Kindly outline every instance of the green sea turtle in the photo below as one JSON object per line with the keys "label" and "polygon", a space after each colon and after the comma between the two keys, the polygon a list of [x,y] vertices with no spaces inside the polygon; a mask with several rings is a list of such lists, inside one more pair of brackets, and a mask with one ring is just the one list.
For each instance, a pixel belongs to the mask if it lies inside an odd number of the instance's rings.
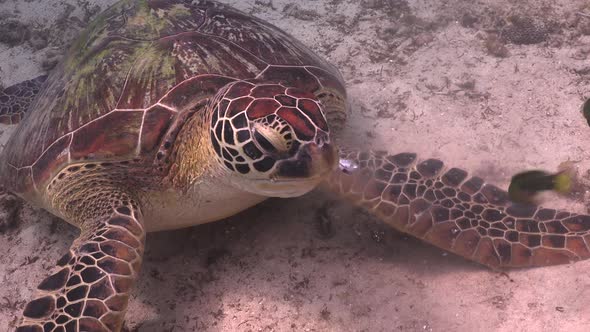
{"label": "green sea turtle", "polygon": [[437,159],[418,161],[415,154],[348,150],[335,145],[347,115],[346,87],[338,70],[280,29],[226,6],[210,1],[170,0],[122,0],[104,12],[82,34],[56,69],[47,77],[21,83],[0,92],[0,122],[19,125],[0,156],[0,184],[13,193],[80,228],[80,234],[49,277],[39,283],[37,296],[25,305],[19,331],[119,331],[123,323],[129,295],[141,267],[146,232],[185,227],[222,219],[272,197],[294,197],[322,186],[363,207],[393,227],[452,252],[491,267],[523,267],[563,263],[589,257],[590,217],[538,207],[511,203],[506,192],[457,168],[447,168]]}

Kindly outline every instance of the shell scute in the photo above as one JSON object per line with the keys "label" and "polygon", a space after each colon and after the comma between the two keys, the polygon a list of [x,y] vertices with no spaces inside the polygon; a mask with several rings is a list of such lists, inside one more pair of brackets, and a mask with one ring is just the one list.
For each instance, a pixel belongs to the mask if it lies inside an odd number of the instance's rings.
{"label": "shell scute", "polygon": [[[191,112],[231,83],[236,81],[224,98],[233,99],[250,95],[254,85],[245,81],[269,83],[284,82],[286,86],[299,88],[314,94],[324,85],[343,91],[341,79],[336,69],[289,35],[274,26],[224,5],[212,1],[158,0],[134,1],[119,1],[94,20],[72,46],[62,63],[54,70],[32,104],[25,122],[11,138],[3,154],[4,164],[0,166],[1,178],[16,192],[40,194],[50,175],[80,160],[121,160],[144,153],[156,153],[157,148],[180,123],[184,112]],[[305,128],[310,120],[299,111],[281,111],[294,124]],[[238,139],[245,137],[248,131],[242,130],[237,133]],[[63,147],[68,138],[63,137],[71,137],[70,150]],[[273,106],[261,111],[266,114],[277,110]],[[285,105],[292,105],[292,99],[285,99]],[[0,121],[15,122],[1,117]],[[64,159],[67,150],[71,158]]]}
{"label": "shell scute", "polygon": [[218,90],[229,83],[234,81],[234,79],[228,77],[216,75],[201,75],[184,81],[170,90],[160,101],[160,103],[176,110],[185,110],[190,108],[205,98],[216,94]]}
{"label": "shell scute", "polygon": [[161,106],[157,105],[146,111],[141,132],[141,153],[148,153],[154,151],[154,149],[158,147],[161,140],[165,133],[167,128],[169,127],[174,116],[173,112]]}
{"label": "shell scute", "polygon": [[322,68],[314,67],[306,67],[306,70],[312,74],[319,82],[325,89],[330,89],[330,90],[338,92],[341,96],[346,97],[346,89],[342,82],[343,82],[343,79],[339,73],[330,72]]}
{"label": "shell scute", "polygon": [[[106,159],[133,155],[137,147],[143,115],[144,111],[115,111],[88,124],[75,132],[70,148],[70,152],[72,160],[92,159]],[[103,129],[108,127],[108,131]]]}
{"label": "shell scute", "polygon": [[297,88],[306,91],[314,92],[319,90],[321,86],[317,78],[315,77],[303,67],[280,67],[272,66],[267,69],[264,72],[259,78],[261,80],[266,80],[266,81],[279,83],[284,82],[288,82],[288,86]]}
{"label": "shell scute", "polygon": [[257,98],[274,98],[275,95],[284,94],[285,90],[285,88],[279,85],[259,85],[254,88],[251,93],[251,96]]}
{"label": "shell scute", "polygon": [[67,135],[57,140],[35,163],[32,167],[33,180],[37,183],[41,183],[43,181],[49,180],[55,171],[57,166],[66,163],[69,157],[69,146],[72,139],[72,135]]}
{"label": "shell scute", "polygon": [[298,41],[283,31],[259,19],[251,17],[241,12],[222,5],[211,5],[211,2],[206,2],[205,6],[211,7],[207,12],[207,18],[203,24],[199,29],[200,32],[219,37],[237,44],[244,50],[269,64],[298,66],[313,62],[328,66],[327,62],[316,55],[308,51],[306,47]]}

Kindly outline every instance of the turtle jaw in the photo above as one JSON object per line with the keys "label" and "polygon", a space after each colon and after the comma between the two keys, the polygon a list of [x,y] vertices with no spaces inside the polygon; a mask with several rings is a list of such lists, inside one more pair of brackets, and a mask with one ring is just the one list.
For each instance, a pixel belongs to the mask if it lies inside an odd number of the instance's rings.
{"label": "turtle jaw", "polygon": [[319,144],[313,143],[308,143],[300,148],[298,152],[294,157],[279,161],[275,170],[268,181],[259,185],[259,190],[269,192],[270,196],[279,197],[293,197],[300,196],[314,189],[336,166],[338,162],[338,157],[337,152],[333,145],[328,143]]}
{"label": "turtle jaw", "polygon": [[326,143],[323,144],[309,143],[300,148],[296,155],[292,158],[281,160],[277,165],[276,171],[273,175],[274,179],[293,180],[297,180],[317,177],[333,170],[337,162],[337,155],[336,150],[332,144]]}

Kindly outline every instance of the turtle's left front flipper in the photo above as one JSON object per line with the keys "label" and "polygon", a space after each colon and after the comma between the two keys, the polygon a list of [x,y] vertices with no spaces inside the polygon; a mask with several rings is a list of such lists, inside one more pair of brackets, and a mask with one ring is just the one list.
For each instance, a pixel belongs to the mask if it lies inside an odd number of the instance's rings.
{"label": "turtle's left front flipper", "polygon": [[35,97],[48,77],[44,75],[14,85],[0,91],[0,124],[14,125],[18,124],[28,110]]}
{"label": "turtle's left front flipper", "polygon": [[[109,212],[94,215],[94,210],[84,214],[88,220],[82,224],[80,237],[72,244],[69,252],[58,261],[56,271],[39,284],[37,297],[26,304],[23,313],[23,321],[16,332],[73,331],[103,332],[120,331],[124,318],[131,289],[139,273],[144,248],[145,234],[140,212],[136,204],[124,195],[113,194],[117,201],[105,210]],[[104,210],[102,204],[98,210]]]}
{"label": "turtle's left front flipper", "polygon": [[490,267],[522,267],[560,264],[582,259],[590,258],[590,217],[536,206],[511,203],[505,191],[486,183],[480,177],[469,177],[467,172],[457,168],[446,169],[440,160],[430,159],[418,162],[415,154],[406,153],[394,155],[377,152],[348,152],[341,154],[340,169],[333,172],[325,186],[345,198],[366,209],[385,222],[397,229],[444,249]]}

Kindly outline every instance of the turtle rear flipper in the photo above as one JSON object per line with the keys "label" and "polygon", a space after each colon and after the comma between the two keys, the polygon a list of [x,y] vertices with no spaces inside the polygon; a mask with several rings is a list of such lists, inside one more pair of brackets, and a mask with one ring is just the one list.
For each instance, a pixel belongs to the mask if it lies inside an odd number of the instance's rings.
{"label": "turtle rear flipper", "polygon": [[63,331],[77,331],[108,332],[121,330],[131,289],[139,273],[144,248],[145,234],[141,216],[136,204],[124,194],[114,192],[111,197],[117,197],[116,203],[105,201],[95,205],[101,211],[106,206],[110,207],[103,213],[98,214],[93,208],[80,214],[91,219],[82,224],[80,237],[72,244],[70,251],[57,262],[58,268],[37,287],[38,293],[35,299],[26,304],[23,313],[23,320],[16,332],[37,332],[58,330]]}
{"label": "turtle rear flipper", "polygon": [[0,124],[14,125],[19,123],[24,116],[33,100],[40,90],[42,85],[47,80],[47,75],[43,75],[36,78],[19,83],[6,88],[0,92]]}
{"label": "turtle rear flipper", "polygon": [[386,223],[401,231],[471,260],[493,268],[506,267],[525,267],[561,264],[590,257],[590,216],[571,213],[511,202],[506,192],[493,185],[487,184],[479,177],[469,177],[467,172],[456,168],[445,170],[443,163],[435,158],[418,162],[415,154],[406,153],[394,155],[376,152],[350,152],[341,154],[341,169],[334,172],[327,182],[329,188],[349,200],[368,210]]}

